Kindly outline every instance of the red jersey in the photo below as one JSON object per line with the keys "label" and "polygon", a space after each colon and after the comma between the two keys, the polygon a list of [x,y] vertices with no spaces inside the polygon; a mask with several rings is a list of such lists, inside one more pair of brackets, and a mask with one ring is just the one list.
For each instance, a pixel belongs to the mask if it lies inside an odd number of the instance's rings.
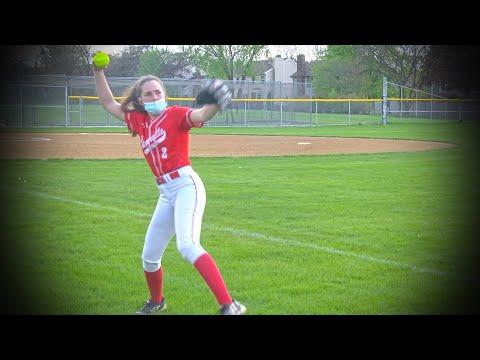
{"label": "red jersey", "polygon": [[158,177],[184,166],[190,165],[189,152],[189,130],[193,127],[202,127],[204,122],[196,124],[191,121],[190,116],[193,109],[186,107],[171,106],[166,108],[159,116],[151,120],[148,114],[135,111],[125,112],[125,122],[128,128],[136,132],[140,138],[141,147],[145,157],[155,177]]}

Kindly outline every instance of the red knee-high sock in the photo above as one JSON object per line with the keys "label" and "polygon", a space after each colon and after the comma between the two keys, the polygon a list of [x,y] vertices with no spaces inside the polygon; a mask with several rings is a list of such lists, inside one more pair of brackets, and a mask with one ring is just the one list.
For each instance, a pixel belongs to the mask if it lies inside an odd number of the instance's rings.
{"label": "red knee-high sock", "polygon": [[198,258],[195,262],[194,265],[205,281],[215,296],[219,305],[229,304],[232,303],[232,299],[228,291],[221,274],[215,262],[211,256],[207,252]]}
{"label": "red knee-high sock", "polygon": [[153,301],[158,303],[162,301],[163,297],[163,266],[154,272],[148,272],[144,270],[144,272],[150,293],[150,299]]}

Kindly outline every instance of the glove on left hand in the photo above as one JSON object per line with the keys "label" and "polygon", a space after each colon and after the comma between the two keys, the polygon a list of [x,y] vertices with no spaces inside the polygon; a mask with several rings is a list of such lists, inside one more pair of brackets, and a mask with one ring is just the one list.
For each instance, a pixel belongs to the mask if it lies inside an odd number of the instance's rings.
{"label": "glove on left hand", "polygon": [[219,108],[222,112],[231,102],[232,94],[229,88],[220,80],[214,80],[209,82],[201,89],[196,98],[196,103],[199,107],[205,104],[216,104]]}

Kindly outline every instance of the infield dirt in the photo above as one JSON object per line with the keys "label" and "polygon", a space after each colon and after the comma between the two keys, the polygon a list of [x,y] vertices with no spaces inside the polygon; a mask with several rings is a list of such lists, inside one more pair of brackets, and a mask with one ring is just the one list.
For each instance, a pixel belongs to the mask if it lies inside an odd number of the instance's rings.
{"label": "infield dirt", "polygon": [[[222,135],[205,135],[191,134],[190,139],[190,157],[240,157],[263,156],[308,155],[371,153],[392,152],[409,152],[448,148],[456,145],[446,143],[425,141],[382,139],[326,137],[272,136]],[[143,158],[138,137],[133,138],[128,134],[80,133],[72,134],[28,133],[6,133],[0,135],[0,158],[9,159],[100,159]]]}

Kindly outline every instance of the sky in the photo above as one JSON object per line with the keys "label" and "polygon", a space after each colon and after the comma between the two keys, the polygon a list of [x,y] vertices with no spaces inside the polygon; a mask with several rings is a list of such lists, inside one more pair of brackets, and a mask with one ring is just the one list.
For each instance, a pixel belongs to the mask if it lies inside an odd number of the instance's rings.
{"label": "sky", "polygon": [[[292,54],[296,55],[299,54],[305,54],[305,61],[311,61],[315,59],[315,47],[323,47],[326,45],[268,45],[269,47],[271,57],[275,57],[277,55],[282,55],[282,57],[286,57]],[[114,53],[119,52],[128,45],[90,45],[93,51],[101,50],[110,53]],[[174,45],[157,45],[160,47],[165,47],[169,48],[174,51],[178,50],[178,46]]]}

